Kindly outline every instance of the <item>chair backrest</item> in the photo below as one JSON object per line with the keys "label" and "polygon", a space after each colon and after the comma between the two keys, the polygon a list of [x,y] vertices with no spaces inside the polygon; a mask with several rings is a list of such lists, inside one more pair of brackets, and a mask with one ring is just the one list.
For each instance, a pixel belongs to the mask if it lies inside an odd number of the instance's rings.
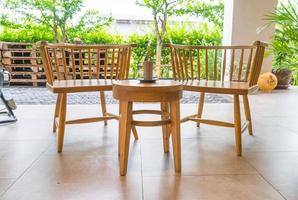
{"label": "chair backrest", "polygon": [[256,40],[253,45],[225,46],[202,46],[186,45],[168,44],[164,46],[170,48],[170,53],[173,72],[173,78],[180,81],[195,80],[195,79],[199,80],[203,79],[208,80],[235,81],[242,81],[249,82],[250,87],[256,84],[260,73],[263,60],[265,47],[267,44]]}
{"label": "chair backrest", "polygon": [[132,48],[137,46],[132,44],[116,45],[93,45],[71,44],[49,44],[46,42],[41,42],[37,45],[39,46],[48,84],[52,85],[54,80],[65,80],[88,79],[105,79],[116,80],[127,79],[129,75],[130,60]]}

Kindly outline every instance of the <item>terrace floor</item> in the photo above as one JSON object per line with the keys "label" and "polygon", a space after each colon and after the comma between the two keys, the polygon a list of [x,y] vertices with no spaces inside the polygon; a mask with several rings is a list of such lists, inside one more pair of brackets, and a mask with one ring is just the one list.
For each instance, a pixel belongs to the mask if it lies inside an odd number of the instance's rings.
{"label": "terrace floor", "polygon": [[[161,128],[138,128],[140,140],[131,142],[127,177],[119,177],[117,150],[117,133],[118,125],[116,121],[109,121],[107,128],[101,123],[67,126],[63,154],[56,153],[56,135],[51,132],[52,125],[53,105],[20,105],[16,113],[19,120],[17,123],[0,127],[0,199],[23,200],[86,199],[146,199],[150,200],[163,199],[196,199],[211,200],[215,199],[228,200],[234,199],[257,200],[267,200],[279,199],[298,200],[298,88],[293,87],[285,91],[275,91],[270,94],[261,93],[250,96],[254,130],[254,136],[249,136],[247,132],[243,135],[243,157],[237,157],[234,151],[234,129],[215,127],[203,125],[198,129],[193,122],[182,124],[182,175],[174,175],[172,154],[163,154]],[[233,104],[229,103],[205,104],[204,116],[212,118],[232,120]],[[94,115],[100,113],[100,105],[69,105],[68,117],[87,115]],[[181,115],[193,114],[196,109],[196,104],[181,104]],[[111,112],[117,112],[118,105],[111,104],[107,106]],[[136,104],[136,107],[159,107],[155,104]]]}

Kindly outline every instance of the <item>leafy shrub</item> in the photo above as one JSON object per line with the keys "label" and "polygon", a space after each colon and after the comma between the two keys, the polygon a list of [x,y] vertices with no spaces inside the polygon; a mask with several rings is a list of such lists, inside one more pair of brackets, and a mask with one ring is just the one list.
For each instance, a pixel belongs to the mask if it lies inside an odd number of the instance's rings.
{"label": "leafy shrub", "polygon": [[[127,37],[122,36],[117,34],[113,34],[103,28],[102,28],[91,31],[83,31],[73,30],[69,31],[68,40],[73,43],[78,38],[80,38],[84,44],[112,44],[129,43],[136,44],[139,46],[133,49],[132,54],[131,66],[132,66],[130,75],[134,78],[138,76],[138,64],[142,63],[146,55],[148,59],[154,62],[156,53],[156,39],[152,33],[141,35],[135,33]],[[164,43],[170,43],[196,45],[213,45],[220,44],[222,38],[221,31],[217,28],[209,28],[208,24],[202,24],[194,29],[189,27],[188,25],[169,27],[165,39]],[[46,29],[45,27],[39,26],[33,23],[26,24],[28,25],[7,28],[3,28],[0,32],[0,41],[17,42],[36,42],[41,40],[45,40],[49,42],[54,42],[54,37],[51,31]],[[162,64],[170,64],[169,55],[169,50],[166,48],[162,48]],[[161,69],[161,78],[171,78],[171,70],[168,66]]]}
{"label": "leafy shrub", "polygon": [[47,27],[38,25],[33,23],[26,23],[25,25],[21,26],[17,26],[12,28],[10,27],[3,27],[2,31],[0,31],[0,41],[11,42],[36,42],[42,40],[44,40],[52,42],[54,41],[54,36],[51,30],[47,29]]}

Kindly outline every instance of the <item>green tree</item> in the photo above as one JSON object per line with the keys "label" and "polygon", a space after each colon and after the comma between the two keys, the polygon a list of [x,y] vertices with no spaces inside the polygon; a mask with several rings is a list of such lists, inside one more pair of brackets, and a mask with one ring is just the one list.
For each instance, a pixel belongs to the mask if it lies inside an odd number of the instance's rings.
{"label": "green tree", "polygon": [[182,1],[180,0],[138,0],[137,3],[139,5],[151,9],[153,17],[154,32],[156,37],[156,72],[158,77],[160,75],[161,57],[162,46],[163,42],[167,29],[168,17],[174,15],[175,11]]}
{"label": "green tree", "polygon": [[153,18],[154,32],[156,39],[156,72],[159,77],[160,71],[162,51],[162,45],[164,41],[166,35],[168,23],[168,18],[172,16],[193,15],[199,16],[206,19],[210,22],[212,22],[222,30],[223,22],[224,3],[221,0],[215,3],[206,2],[202,2],[199,0],[137,0],[137,4],[144,7],[151,9]]}
{"label": "green tree", "polygon": [[[18,16],[17,20],[21,25],[22,21],[31,21],[39,24],[44,25],[52,30],[54,34],[55,42],[68,42],[68,33],[71,29],[76,28],[82,29],[86,25],[89,29],[91,24],[95,27],[97,27],[101,25],[105,25],[111,22],[111,17],[102,17],[95,11],[87,11],[85,15],[81,19],[77,25],[74,25],[73,19],[80,12],[83,5],[83,0],[4,0],[2,5],[5,9],[10,11],[15,14],[13,19],[9,19],[14,22],[17,15]],[[6,15],[4,17],[8,20],[10,16]],[[95,21],[95,16],[97,18]]]}
{"label": "green tree", "polygon": [[208,22],[212,23],[222,29],[223,28],[224,8],[224,3],[222,0],[216,1],[206,2],[202,2],[198,0],[194,1],[195,0],[184,0],[184,4],[181,8],[176,11],[176,15],[183,15],[188,14],[194,16],[199,16],[203,18],[208,20]]}

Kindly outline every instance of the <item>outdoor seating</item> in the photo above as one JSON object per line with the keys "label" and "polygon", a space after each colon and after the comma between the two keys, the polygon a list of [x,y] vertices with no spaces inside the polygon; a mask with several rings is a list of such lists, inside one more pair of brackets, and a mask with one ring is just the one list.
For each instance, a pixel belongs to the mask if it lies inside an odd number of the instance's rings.
{"label": "outdoor seating", "polygon": [[[199,128],[201,122],[202,123],[212,125],[235,128],[236,151],[238,156],[242,155],[241,134],[248,128],[249,134],[253,135],[252,123],[248,95],[249,94],[257,90],[257,82],[261,70],[266,44],[256,40],[253,45],[225,46],[195,46],[171,44],[165,46],[170,49],[171,60],[174,80],[182,81],[184,87],[184,91],[200,92],[200,95],[197,113],[186,117],[181,120],[181,122],[193,121],[196,122]],[[220,121],[207,119],[202,118],[205,93],[218,93],[230,95],[233,95],[234,101],[234,123]],[[239,96],[243,96],[243,100],[246,122],[242,126],[241,121]]]}
{"label": "outdoor seating", "polygon": [[[107,120],[118,119],[118,115],[112,114],[107,111],[104,91],[112,91],[112,81],[127,79],[129,74],[129,70],[131,51],[134,46],[129,44],[125,45],[87,45],[55,44],[49,44],[46,42],[40,42],[40,50],[46,76],[48,89],[54,93],[58,93],[54,117],[53,128],[54,133],[58,128],[58,152],[62,152],[65,127],[66,124],[76,124],[96,122],[100,122],[103,121],[107,126]],[[101,117],[75,119],[71,120],[66,120],[67,104],[67,93],[88,92],[93,92],[98,91],[100,96],[102,113]],[[137,134],[135,129],[132,129],[135,137],[137,140]]]}
{"label": "outdoor seating", "polygon": [[[121,175],[126,175],[130,140],[130,134],[132,126],[141,126],[145,127],[156,126],[162,126],[163,132],[163,139],[164,151],[165,153],[169,152],[169,141],[170,131],[172,134],[172,141],[175,172],[181,172],[181,153],[180,130],[180,105],[179,100],[182,96],[182,84],[176,81],[165,80],[161,80],[156,83],[151,84],[141,83],[135,80],[125,80],[123,81],[118,81],[113,83],[113,97],[120,101],[119,137],[119,142],[120,172]],[[133,102],[158,102],[161,106],[161,110],[133,110]],[[157,121],[141,121],[133,119],[133,116],[138,114],[154,114],[161,115],[161,120]]]}

